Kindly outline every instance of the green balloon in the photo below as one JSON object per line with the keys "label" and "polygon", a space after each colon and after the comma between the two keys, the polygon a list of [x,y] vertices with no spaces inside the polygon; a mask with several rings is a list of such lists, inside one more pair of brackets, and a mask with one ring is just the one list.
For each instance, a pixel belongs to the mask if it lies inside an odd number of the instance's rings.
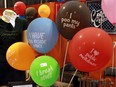
{"label": "green balloon", "polygon": [[30,75],[33,81],[37,84],[41,86],[50,86],[54,84],[58,78],[60,74],[60,68],[56,60],[50,56],[40,56],[36,58],[32,63],[30,67]]}

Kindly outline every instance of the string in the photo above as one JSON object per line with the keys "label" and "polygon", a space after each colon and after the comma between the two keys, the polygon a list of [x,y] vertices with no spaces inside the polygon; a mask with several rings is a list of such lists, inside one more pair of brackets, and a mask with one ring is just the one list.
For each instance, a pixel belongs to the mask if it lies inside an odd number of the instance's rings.
{"label": "string", "polygon": [[63,65],[63,67],[61,77],[61,81],[62,83],[64,71],[66,59],[68,50],[69,44],[70,41],[67,41],[66,49],[65,54]]}
{"label": "string", "polygon": [[73,75],[68,85],[68,87],[70,87],[71,84],[73,79],[74,79],[74,77],[76,74],[78,70],[76,70]]}

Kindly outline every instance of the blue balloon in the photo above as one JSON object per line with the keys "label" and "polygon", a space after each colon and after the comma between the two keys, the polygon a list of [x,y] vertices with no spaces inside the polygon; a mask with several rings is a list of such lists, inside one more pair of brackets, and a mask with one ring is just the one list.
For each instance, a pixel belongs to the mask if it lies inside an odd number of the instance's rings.
{"label": "blue balloon", "polygon": [[25,16],[23,15],[18,16],[21,18],[24,18],[25,20]]}
{"label": "blue balloon", "polygon": [[57,0],[57,2],[64,2],[64,0]]}
{"label": "blue balloon", "polygon": [[58,30],[56,25],[51,19],[47,18],[37,18],[33,20],[29,25],[27,29],[27,38],[29,43],[32,48],[33,48],[38,52],[42,53],[46,53],[53,49],[56,43],[57,43],[58,37]]}

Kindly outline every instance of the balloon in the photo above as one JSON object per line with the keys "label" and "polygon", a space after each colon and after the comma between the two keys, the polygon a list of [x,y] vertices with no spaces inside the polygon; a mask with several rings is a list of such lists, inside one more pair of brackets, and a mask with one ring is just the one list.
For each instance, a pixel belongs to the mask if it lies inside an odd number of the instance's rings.
{"label": "balloon", "polygon": [[50,9],[48,5],[44,4],[40,5],[40,7],[38,8],[38,12],[41,17],[47,17],[45,18],[49,17],[50,13]]}
{"label": "balloon", "polygon": [[24,15],[26,8],[25,2],[24,4],[22,1],[19,1],[15,3],[14,6],[14,11],[19,15]]}
{"label": "balloon", "polygon": [[32,63],[30,69],[30,74],[32,78],[33,81],[37,84],[41,86],[50,86],[55,83],[58,78],[60,73],[60,69],[58,64],[55,59],[54,59],[50,56],[39,56],[41,57],[37,57]]}
{"label": "balloon", "polygon": [[102,5],[101,3],[102,9],[105,15],[112,24],[116,24],[116,0],[102,0]]}
{"label": "balloon", "polygon": [[17,42],[13,44],[12,44],[8,49],[6,53],[7,63],[8,61],[9,65],[18,70],[29,70],[30,68],[30,66],[32,62],[35,58],[35,54],[33,49],[27,44],[23,42]]}
{"label": "balloon", "polygon": [[29,42],[30,45],[38,52],[42,53],[46,53],[53,49],[56,44],[56,43],[58,39],[58,31],[55,23],[51,20],[47,18],[37,18],[33,20],[29,25],[27,29],[27,38]]}
{"label": "balloon", "polygon": [[79,70],[85,72],[90,72],[98,70],[103,67],[108,63],[112,56],[113,48],[113,43],[111,38],[106,32],[101,29],[92,27],[88,27],[88,28],[83,29],[76,34],[71,41],[69,47],[69,52],[70,60],[74,67]]}
{"label": "balloon", "polygon": [[29,23],[37,17],[37,10],[33,7],[28,7],[29,8],[26,8],[25,15],[26,19],[30,22]]}
{"label": "balloon", "polygon": [[25,17],[26,16],[23,15],[19,16],[20,18],[25,19]]}
{"label": "balloon", "polygon": [[78,31],[82,29],[90,26],[91,19],[90,12],[89,8],[83,3],[78,1],[69,1],[65,3],[64,3],[59,10],[57,15],[56,22],[56,23],[58,27],[58,29],[61,35],[65,38],[70,40]]}
{"label": "balloon", "polygon": [[64,0],[57,0],[57,2],[64,2]]}

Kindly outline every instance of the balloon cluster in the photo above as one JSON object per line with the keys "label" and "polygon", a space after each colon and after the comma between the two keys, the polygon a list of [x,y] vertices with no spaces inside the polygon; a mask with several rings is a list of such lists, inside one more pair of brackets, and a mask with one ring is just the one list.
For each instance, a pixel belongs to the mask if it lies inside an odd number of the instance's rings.
{"label": "balloon cluster", "polygon": [[52,50],[57,42],[58,38],[58,30],[56,25],[52,20],[48,18],[50,14],[50,9],[48,5],[44,4],[40,5],[38,9],[38,13],[40,17],[41,18],[36,18],[36,14],[37,12],[35,8],[34,7],[30,7],[26,8],[26,6],[23,2],[19,1],[14,4],[14,10],[20,17],[25,16],[25,17],[29,22],[29,24],[27,30],[27,34],[28,44],[21,42],[17,42],[11,45],[8,49],[6,54],[7,60],[10,66],[18,70],[23,70],[21,71],[30,70],[30,73],[31,77],[38,85],[43,86],[49,86],[55,83],[56,80],[58,79],[60,72],[59,64],[57,62],[53,57],[47,56],[41,56],[37,57],[37,52],[40,53],[45,54]]}
{"label": "balloon cluster", "polygon": [[73,66],[77,69],[84,72],[90,72],[95,71],[103,67],[108,63],[112,56],[113,47],[113,43],[112,40],[108,34],[104,31],[98,28],[90,27],[91,16],[90,15],[90,11],[86,5],[81,2],[77,1],[69,1],[65,3],[64,3],[59,10],[57,15],[56,22],[59,31],[62,36],[66,39],[70,40],[70,43],[68,51],[69,52],[70,60]]}
{"label": "balloon cluster", "polygon": [[[18,15],[22,18],[26,18],[29,23],[36,18],[37,18],[37,16],[40,15],[38,16],[47,18],[50,16],[51,10],[50,12],[50,7],[46,4],[42,4],[38,7],[38,11],[37,10],[33,7],[27,7],[26,9],[26,4],[25,3],[21,1],[17,1],[14,5],[14,10],[16,13]],[[37,15],[37,11],[38,13],[38,15]]]}
{"label": "balloon cluster", "polygon": [[[70,40],[70,42],[68,52],[70,57],[70,61],[75,68],[81,71],[86,72],[90,72],[95,71],[105,66],[108,62],[112,56],[113,47],[113,43],[109,35],[104,31],[98,28],[92,27],[90,27],[91,18],[89,9],[88,8],[85,4],[78,1],[66,1],[61,7],[58,12],[56,20],[56,25],[51,19],[47,18],[50,16],[50,9],[48,5],[42,4],[38,9],[38,13],[40,16],[40,18],[37,18],[31,21],[27,29],[27,37],[29,45],[19,42],[12,45],[9,48],[6,55],[8,63],[14,68],[20,70],[29,70],[30,68],[30,74],[34,82],[42,86],[49,86],[53,84],[58,79],[60,72],[59,64],[57,62],[53,57],[49,56],[40,56],[35,59],[35,55],[37,54],[33,51],[35,51],[39,53],[45,54],[51,51],[55,46],[57,42],[58,38],[58,33],[60,33],[65,39]],[[26,9],[24,3],[18,2],[14,5],[14,11],[15,9],[16,13],[21,15],[24,14],[24,10]],[[105,5],[109,4],[107,0],[103,0],[102,3],[102,7],[105,13],[111,22],[111,23],[115,24],[116,22],[115,18],[113,18],[110,16],[106,10],[109,8]],[[29,9],[34,10],[33,8],[28,8],[26,12],[27,13],[28,13]],[[113,0],[109,2],[113,3],[114,0]],[[114,15],[116,15],[116,11],[115,10]],[[112,12],[113,15],[113,9],[111,12]],[[36,11],[34,11],[35,13],[36,15]],[[21,5],[20,7],[18,6]]]}
{"label": "balloon cluster", "polygon": [[[30,46],[38,52],[44,54],[45,54],[52,50],[55,46],[57,42],[58,38],[58,31],[56,25],[53,21],[48,18],[44,18],[40,17],[42,18],[37,18],[32,21],[29,25],[27,29],[27,38],[30,45]],[[32,62],[30,70],[30,74],[34,82],[41,86],[49,86],[55,83],[55,82],[58,78],[60,73],[59,65],[56,61],[56,60],[49,56],[41,56],[37,58]]]}
{"label": "balloon cluster", "polygon": [[36,53],[35,52],[27,43],[21,42],[17,42],[13,44],[8,48],[8,49],[6,53],[6,57],[8,62],[10,66],[18,70],[24,71],[26,70],[30,70],[30,74],[34,82],[36,82],[38,85],[43,86],[49,86],[54,84],[58,78],[60,74],[60,70],[59,65],[55,59],[53,57],[49,56],[40,56],[36,58],[34,57],[36,57]]}

